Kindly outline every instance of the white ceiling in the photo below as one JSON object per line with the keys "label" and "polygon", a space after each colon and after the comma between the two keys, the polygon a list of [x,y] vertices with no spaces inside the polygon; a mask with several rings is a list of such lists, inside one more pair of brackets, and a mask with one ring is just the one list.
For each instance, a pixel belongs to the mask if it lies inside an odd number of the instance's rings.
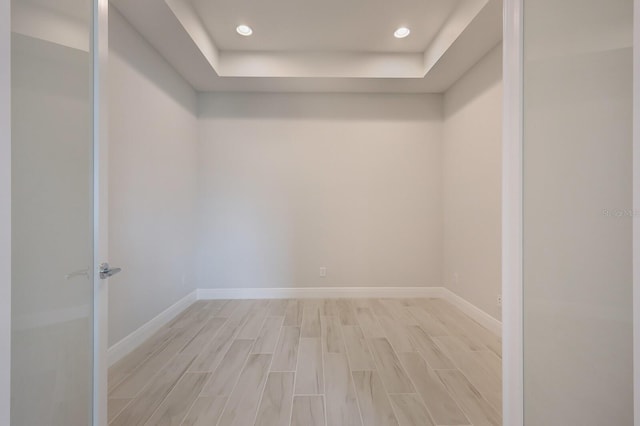
{"label": "white ceiling", "polygon": [[[293,51],[392,52],[413,53],[424,52],[459,2],[464,0],[274,0],[266,1],[244,0],[189,0],[202,20],[205,28],[220,50],[247,51]],[[254,37],[242,37],[235,32],[235,27],[240,24],[250,25],[254,31]],[[393,32],[400,26],[409,27],[412,31],[410,37],[400,40],[393,37]]]}
{"label": "white ceiling", "polygon": [[[193,87],[200,91],[359,92],[439,93],[444,91],[502,39],[502,0],[356,0],[269,0],[110,0],[118,9]],[[410,26],[412,33],[408,38],[399,40],[393,37],[393,30],[402,25]],[[251,25],[255,34],[248,38],[239,36],[234,29],[240,23]]]}

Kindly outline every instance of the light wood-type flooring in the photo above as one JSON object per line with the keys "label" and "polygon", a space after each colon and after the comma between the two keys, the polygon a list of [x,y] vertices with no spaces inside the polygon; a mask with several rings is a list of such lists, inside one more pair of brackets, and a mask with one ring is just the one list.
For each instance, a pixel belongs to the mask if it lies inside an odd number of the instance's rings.
{"label": "light wood-type flooring", "polygon": [[262,426],[332,426],[351,425],[364,426],[501,425],[501,340],[442,299],[306,299],[302,300],[221,300],[196,302],[133,352],[109,369],[109,423],[114,426],[157,425]]}

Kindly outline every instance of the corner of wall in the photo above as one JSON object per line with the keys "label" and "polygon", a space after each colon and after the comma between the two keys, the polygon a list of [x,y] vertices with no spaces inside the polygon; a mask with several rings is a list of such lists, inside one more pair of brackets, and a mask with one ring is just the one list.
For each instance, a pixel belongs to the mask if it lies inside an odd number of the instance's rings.
{"label": "corner of wall", "polygon": [[110,287],[110,342],[119,341],[197,288],[194,260],[196,231],[195,227],[197,180],[197,93],[180,75],[131,25],[111,4],[110,14],[109,73],[109,103],[110,165],[109,181],[110,213],[110,256],[113,263],[123,267],[123,272],[111,280]]}
{"label": "corner of wall", "polygon": [[501,223],[502,89],[502,45],[500,44],[489,52],[445,92],[443,106],[443,262],[443,285],[448,289],[498,320],[501,318],[501,308],[496,299],[501,293]]}

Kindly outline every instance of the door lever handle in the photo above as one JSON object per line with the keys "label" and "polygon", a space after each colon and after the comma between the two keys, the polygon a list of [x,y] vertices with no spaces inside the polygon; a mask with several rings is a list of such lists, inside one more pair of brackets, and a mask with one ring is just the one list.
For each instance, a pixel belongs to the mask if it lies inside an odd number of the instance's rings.
{"label": "door lever handle", "polygon": [[119,268],[111,268],[109,264],[105,262],[99,265],[99,275],[101,280],[107,279],[112,276],[118,273],[123,269]]}

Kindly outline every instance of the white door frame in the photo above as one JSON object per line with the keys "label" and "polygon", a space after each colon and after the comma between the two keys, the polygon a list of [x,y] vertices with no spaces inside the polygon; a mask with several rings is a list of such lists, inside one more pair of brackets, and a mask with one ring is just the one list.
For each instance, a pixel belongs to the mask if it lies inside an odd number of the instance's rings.
{"label": "white door frame", "polygon": [[504,0],[503,23],[503,166],[502,181],[503,204],[502,211],[502,283],[503,305],[502,311],[503,325],[503,424],[510,426],[520,426],[524,425],[523,350],[523,160],[522,156],[523,142],[523,0]]}
{"label": "white door frame", "polygon": [[92,41],[93,45],[94,93],[93,133],[94,145],[94,301],[94,359],[93,426],[107,426],[108,360],[108,280],[101,280],[97,271],[97,265],[109,260],[108,231],[108,83],[107,77],[108,65],[108,14],[109,4],[108,0],[93,0],[93,30]]}
{"label": "white door frame", "polygon": [[11,313],[11,193],[11,147],[10,114],[11,110],[10,93],[11,86],[10,77],[10,0],[0,0],[0,426],[8,426],[10,422],[10,399]]}
{"label": "white door frame", "polygon": [[640,0],[634,0],[634,69],[633,73],[634,79],[633,110],[633,207],[634,211],[633,220],[633,302],[634,356],[634,422],[635,426],[640,426],[640,226],[638,214],[640,210]]}

